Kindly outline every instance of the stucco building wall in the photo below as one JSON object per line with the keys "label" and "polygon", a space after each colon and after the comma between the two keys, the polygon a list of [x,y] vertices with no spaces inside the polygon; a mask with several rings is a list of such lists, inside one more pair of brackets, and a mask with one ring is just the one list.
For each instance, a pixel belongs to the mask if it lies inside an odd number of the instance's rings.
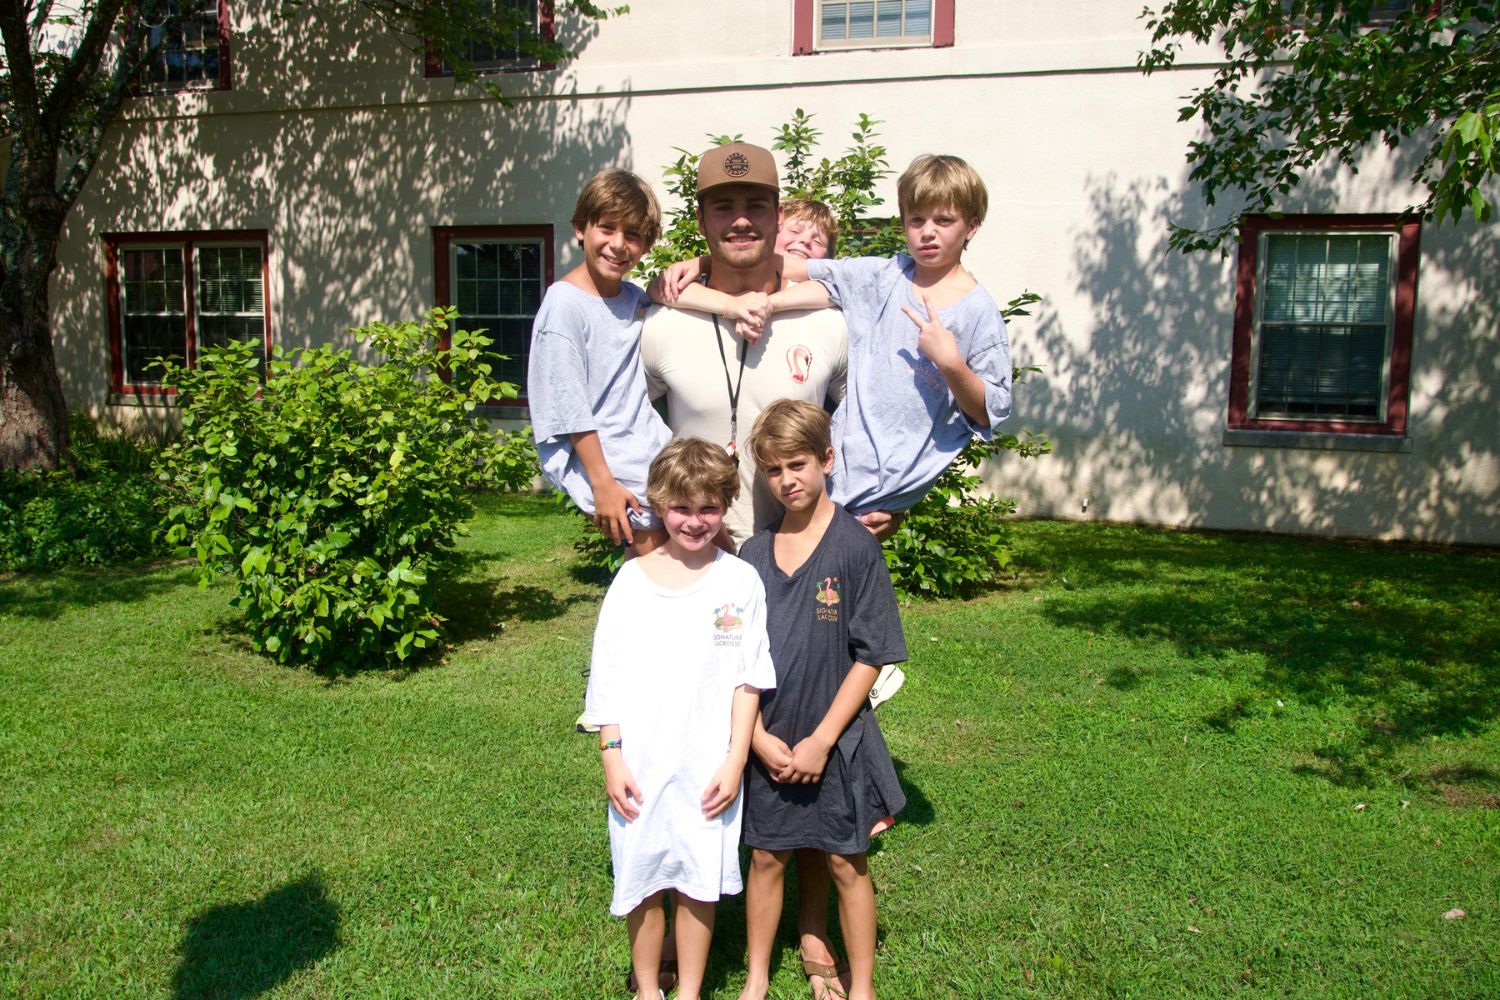
{"label": "stucco building wall", "polygon": [[[1018,498],[1022,515],[1103,518],[1181,525],[1500,544],[1500,439],[1494,386],[1500,383],[1495,314],[1500,270],[1494,233],[1471,225],[1422,227],[1406,450],[1248,446],[1224,443],[1235,297],[1234,256],[1167,254],[1166,222],[1209,222],[1182,155],[1195,128],[1176,122],[1183,95],[1210,79],[1209,53],[1189,54],[1184,69],[1143,78],[1134,63],[1147,38],[1133,10],[1113,2],[1061,2],[1041,18],[1016,6],[957,2],[954,47],[834,52],[792,57],[791,3],[727,5],[658,0],[608,22],[559,25],[580,57],[554,72],[507,74],[500,82],[516,103],[507,109],[475,89],[423,76],[421,55],[371,25],[352,22],[343,30],[234,9],[234,90],[134,100],[68,224],[52,297],[64,384],[74,404],[128,420],[138,401],[110,395],[102,235],[108,232],[267,229],[273,340],[286,348],[347,339],[352,324],[413,316],[434,302],[433,226],[552,225],[558,275],[578,262],[568,220],[578,188],[597,169],[624,165],[661,186],[662,166],[720,133],[769,144],[776,126],[802,107],[824,131],[822,154],[837,156],[858,113],[876,117],[895,173],[921,151],[955,152],[973,163],[990,187],[991,213],[965,261],[999,300],[1031,288],[1046,301],[1010,328],[1017,361],[1046,369],[1018,389],[1010,430],[1049,433],[1057,453],[1031,463],[1010,460],[986,471],[993,488]],[[1395,212],[1411,202],[1409,161],[1375,153],[1358,175],[1334,172],[1310,180],[1288,212]],[[880,188],[894,212],[894,175]]]}

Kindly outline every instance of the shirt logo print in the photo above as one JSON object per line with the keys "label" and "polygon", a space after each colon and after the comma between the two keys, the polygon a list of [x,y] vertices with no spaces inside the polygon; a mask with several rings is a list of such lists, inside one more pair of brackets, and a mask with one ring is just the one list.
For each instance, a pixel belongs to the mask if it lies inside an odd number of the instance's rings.
{"label": "shirt logo print", "polygon": [[840,582],[837,576],[826,577],[818,584],[814,597],[820,606],[815,609],[815,619],[819,621],[835,622],[839,620],[838,606],[841,602],[840,589]]}
{"label": "shirt logo print", "polygon": [[742,615],[744,608],[730,603],[726,603],[715,611],[716,616],[714,620],[715,627],[718,631],[727,632],[738,630],[744,625]]}
{"label": "shirt logo print", "polygon": [[805,345],[797,345],[787,350],[786,357],[792,380],[798,384],[806,383],[810,375],[810,371],[813,360],[812,352]]}

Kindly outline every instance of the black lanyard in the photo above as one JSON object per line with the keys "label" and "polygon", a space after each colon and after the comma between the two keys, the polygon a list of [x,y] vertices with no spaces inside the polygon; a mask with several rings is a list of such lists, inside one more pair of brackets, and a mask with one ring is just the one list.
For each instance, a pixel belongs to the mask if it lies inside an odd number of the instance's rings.
{"label": "black lanyard", "polygon": [[725,451],[738,462],[737,427],[737,415],[738,401],[742,384],[747,346],[744,341],[740,341],[738,349],[739,367],[738,378],[731,383],[727,356],[722,343],[722,336],[716,315],[711,314],[715,331],[715,342],[721,357],[721,363],[723,367],[730,406],[730,438]]}

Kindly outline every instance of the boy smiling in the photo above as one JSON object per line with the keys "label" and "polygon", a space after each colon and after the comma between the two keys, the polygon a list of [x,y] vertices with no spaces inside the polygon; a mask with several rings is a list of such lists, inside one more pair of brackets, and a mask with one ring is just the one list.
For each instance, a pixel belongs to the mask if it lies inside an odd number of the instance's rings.
{"label": "boy smiling", "polygon": [[595,175],[580,194],[571,220],[585,259],[549,289],[536,316],[528,372],[529,403],[539,457],[546,479],[565,493],[616,543],[626,543],[641,555],[666,538],[656,514],[641,503],[649,464],[672,435],[650,404],[640,358],[640,329],[649,300],[643,290],[624,279],[660,234],[660,209],[647,183],[626,170],[608,170]]}

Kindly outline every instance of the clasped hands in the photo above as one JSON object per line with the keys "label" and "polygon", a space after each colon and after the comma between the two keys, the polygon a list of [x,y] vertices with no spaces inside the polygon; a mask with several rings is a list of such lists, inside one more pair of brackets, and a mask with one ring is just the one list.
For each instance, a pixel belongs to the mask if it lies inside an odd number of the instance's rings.
{"label": "clasped hands", "polygon": [[815,732],[791,747],[785,741],[763,730],[756,734],[752,742],[752,749],[765,765],[774,781],[787,784],[819,783],[834,745],[823,739]]}

